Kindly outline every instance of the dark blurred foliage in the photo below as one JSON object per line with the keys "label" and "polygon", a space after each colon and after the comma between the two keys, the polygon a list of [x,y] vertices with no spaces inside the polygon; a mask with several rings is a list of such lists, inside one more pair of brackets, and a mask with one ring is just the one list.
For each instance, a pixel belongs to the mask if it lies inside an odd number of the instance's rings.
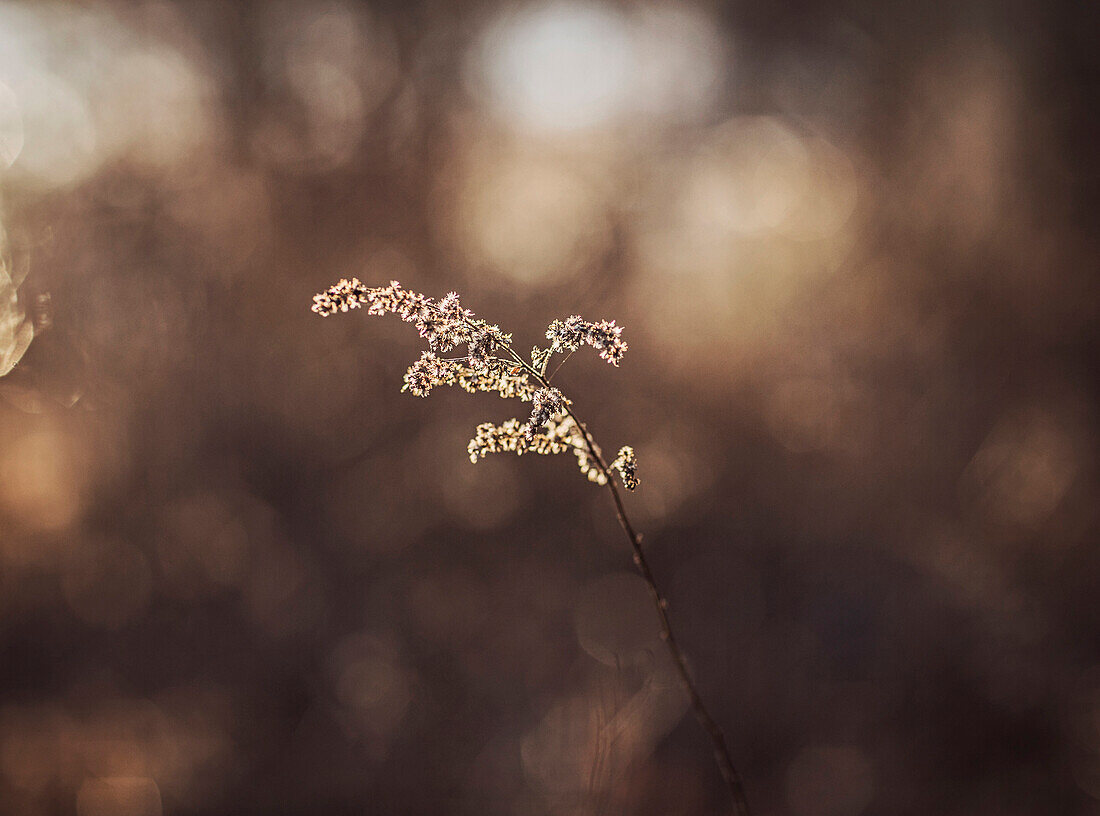
{"label": "dark blurred foliage", "polygon": [[464,296],[464,303],[532,345],[550,320],[573,313],[624,323],[631,349],[619,370],[578,353],[559,378],[606,449],[635,446],[644,485],[629,499],[703,692],[724,727],[758,813],[800,816],[1100,814],[1100,550],[1097,546],[1096,5],[1028,2],[567,3],[515,6],[484,2],[27,2],[0,2],[0,157],[4,243],[0,337],[0,378],[0,812],[16,814],[721,814],[727,806],[717,768],[664,663],[655,620],[606,496],[561,458],[467,460],[465,444],[478,422],[509,419],[514,404],[444,390],[423,401],[397,392],[420,344],[406,326],[357,313],[319,320],[309,298],[342,276]]}

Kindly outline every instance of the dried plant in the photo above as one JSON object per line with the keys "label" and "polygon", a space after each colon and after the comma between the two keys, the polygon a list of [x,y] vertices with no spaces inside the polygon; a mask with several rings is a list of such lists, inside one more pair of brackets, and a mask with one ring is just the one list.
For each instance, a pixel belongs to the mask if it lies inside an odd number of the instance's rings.
{"label": "dried plant", "polygon": [[[658,588],[641,545],[641,538],[628,518],[614,475],[628,491],[639,487],[638,464],[633,448],[624,445],[609,464],[584,423],[574,413],[571,401],[550,382],[567,358],[586,344],[612,365],[617,367],[628,347],[615,321],[590,322],[577,315],[551,322],[546,332],[547,348],[533,347],[529,360],[514,350],[512,336],[463,308],[458,295],[453,292],[438,300],[405,289],[395,280],[385,287],[370,288],[355,279],[345,279],[314,297],[312,310],[323,317],[364,307],[370,315],[394,314],[414,325],[430,347],[407,369],[402,390],[424,398],[434,387],[456,385],[471,393],[484,391],[531,404],[527,421],[512,418],[501,424],[480,424],[467,448],[473,464],[490,454],[503,452],[548,454],[573,453],[581,472],[592,482],[609,488],[619,521],[632,547],[635,563],[648,587],[659,618],[661,636],[668,648],[696,716],[708,734],[737,813],[746,816],[749,812],[741,778],[734,766],[721,729],[704,706],[670,626],[667,601]],[[554,355],[565,355],[553,373],[546,374]],[[464,345],[465,356],[440,357]]]}

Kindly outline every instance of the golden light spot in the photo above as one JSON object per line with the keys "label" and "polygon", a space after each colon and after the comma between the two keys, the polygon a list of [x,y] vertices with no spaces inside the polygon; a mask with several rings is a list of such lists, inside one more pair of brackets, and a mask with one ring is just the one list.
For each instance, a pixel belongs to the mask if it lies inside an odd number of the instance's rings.
{"label": "golden light spot", "polygon": [[1042,410],[1016,411],[1002,418],[988,436],[964,472],[960,485],[964,495],[972,497],[980,511],[989,519],[1013,525],[1036,526],[1053,512],[1072,485],[1080,468],[1078,440],[1074,439],[1073,428],[1053,414]]}
{"label": "golden light spot", "polygon": [[610,225],[605,214],[606,199],[598,182],[578,172],[577,165],[564,156],[517,150],[492,153],[474,150],[460,163],[455,193],[457,198],[446,205],[455,209],[455,238],[472,263],[523,284],[560,284],[576,277],[579,272],[600,257],[610,244]]}
{"label": "golden light spot", "polygon": [[551,2],[504,14],[486,32],[470,72],[474,93],[481,92],[500,114],[522,128],[537,131],[571,131],[600,125],[619,114],[629,102],[631,57],[631,45],[625,17],[613,7],[595,3]]}
{"label": "golden light spot", "polygon": [[[0,511],[12,516],[20,527],[29,530],[54,531],[69,526],[81,509],[81,485],[77,478],[80,468],[70,440],[56,427],[41,425],[34,430],[6,443],[0,450]],[[19,553],[7,553],[19,559]]]}
{"label": "golden light spot", "polygon": [[213,109],[216,89],[211,79],[181,53],[170,46],[160,43],[154,48],[136,46],[125,50],[107,63],[107,75],[102,79],[105,92],[96,98],[96,115],[104,124],[101,135],[103,153],[119,153],[152,169],[163,171],[173,164],[187,159],[197,151],[210,145],[215,136],[216,113]]}
{"label": "golden light spot", "polygon": [[640,4],[627,13],[612,4],[574,1],[541,3],[502,12],[491,22],[468,57],[465,74],[468,91],[514,130],[542,137],[581,136],[614,126],[694,120],[706,113],[716,100],[727,60],[726,49],[712,19],[698,8],[668,2]]}
{"label": "golden light spot", "polygon": [[632,19],[632,51],[631,88],[632,102],[639,116],[651,116],[676,121],[695,121],[711,110],[721,91],[729,57],[727,41],[717,30],[714,20],[699,7],[689,3],[657,2],[639,5]]}
{"label": "golden light spot", "polygon": [[24,135],[23,149],[11,169],[13,176],[29,186],[44,188],[67,187],[90,175],[98,166],[98,144],[95,126],[86,97],[64,77],[41,70],[26,74],[18,84],[17,91],[22,104]]}
{"label": "golden light spot", "polygon": [[[125,158],[140,166],[163,171],[213,141],[219,120],[214,83],[197,60],[202,51],[193,47],[185,21],[166,3],[147,3],[145,30],[138,31],[102,7],[90,6],[74,11],[37,3],[22,10],[0,7],[0,68],[18,102],[21,125],[21,148],[11,164],[11,176],[19,183],[38,189],[67,188],[87,178],[112,159]],[[10,158],[20,138],[10,112],[0,113],[0,130],[6,135],[0,152]]]}
{"label": "golden light spot", "polygon": [[283,90],[290,99],[284,104],[271,107],[253,136],[253,147],[262,158],[292,172],[315,172],[342,166],[354,158],[372,112],[385,99],[400,75],[393,33],[363,9],[347,2],[267,4],[261,11],[260,31],[263,44],[263,60],[270,84]]}
{"label": "golden light spot", "polygon": [[842,227],[855,206],[856,192],[853,167],[844,154],[820,138],[804,139],[777,119],[766,117],[737,117],[714,131],[693,161],[682,206],[686,220],[700,228],[725,233],[755,233],[773,230],[803,238],[826,237]]}
{"label": "golden light spot", "polygon": [[109,777],[102,779],[88,779],[81,785],[76,798],[76,808],[77,816],[161,816],[163,811],[160,792],[155,780],[147,777]]}
{"label": "golden light spot", "polygon": [[330,665],[334,693],[349,726],[360,735],[368,737],[376,751],[383,753],[392,735],[400,725],[413,698],[413,677],[401,658],[396,646],[386,638],[369,634],[358,634],[347,638],[340,643],[333,652]]}
{"label": "golden light spot", "polygon": [[818,139],[804,137],[775,117],[738,116],[706,132],[694,151],[665,158],[647,170],[631,237],[637,273],[630,281],[632,299],[654,316],[647,328],[655,334],[652,345],[668,358],[668,365],[684,372],[719,366],[733,370],[753,368],[760,356],[785,340],[780,334],[786,312],[811,285],[840,266],[855,236],[851,223],[860,188],[853,164],[840,150]]}

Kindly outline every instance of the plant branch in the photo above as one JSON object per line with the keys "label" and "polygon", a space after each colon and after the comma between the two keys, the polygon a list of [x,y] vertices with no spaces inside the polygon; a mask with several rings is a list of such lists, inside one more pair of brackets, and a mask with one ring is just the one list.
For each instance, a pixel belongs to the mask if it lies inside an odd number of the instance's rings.
{"label": "plant branch", "polygon": [[731,795],[737,816],[750,816],[750,811],[742,779],[735,767],[721,728],[706,708],[690,675],[685,654],[675,639],[668,616],[668,604],[658,587],[641,545],[641,538],[632,525],[626,513],[620,493],[597,452],[597,461],[607,476],[607,485],[615,504],[618,520],[630,543],[634,553],[634,560],[648,587],[659,617],[661,628],[661,637],[665,641],[686,691],[696,717],[710,738],[716,760]]}
{"label": "plant branch", "polygon": [[[750,816],[750,810],[742,779],[733,762],[721,728],[708,711],[690,674],[686,656],[675,638],[668,615],[668,603],[660,590],[641,545],[641,538],[631,523],[609,467],[586,426],[566,403],[565,410],[581,431],[591,456],[606,479],[606,485],[614,502],[618,520],[633,550],[633,559],[647,585],[659,618],[661,638],[667,646],[696,717],[710,738],[715,758],[731,796],[737,816]],[[505,346],[509,353],[532,376],[545,387],[549,387],[548,381],[509,346]]]}
{"label": "plant branch", "polygon": [[[718,765],[732,797],[736,816],[750,816],[750,811],[741,778],[734,765],[722,731],[703,703],[688,668],[686,656],[675,639],[668,616],[668,603],[660,591],[641,545],[641,538],[630,522],[610,468],[584,423],[573,413],[568,399],[562,398],[556,403],[572,420],[581,432],[587,451],[612,496],[619,522],[633,550],[633,559],[648,587],[658,614],[661,638],[666,644],[696,716],[710,738]],[[397,312],[406,320],[413,320],[411,307],[403,309],[395,291],[401,287],[394,281],[387,289],[367,290],[357,279],[343,280],[328,291],[315,297],[314,311],[326,315],[358,306],[368,300],[372,301],[369,313]],[[549,361],[549,356],[544,360],[540,371],[516,352],[508,341],[504,341],[498,327],[493,327],[491,339],[494,345],[506,351],[518,365],[515,374],[522,370],[544,389],[551,389],[545,370]],[[479,333],[485,324],[473,321],[460,310],[458,314],[448,313],[445,317],[455,323],[460,322]],[[625,344],[613,351],[612,345],[603,345],[601,355],[614,364],[625,348]],[[431,300],[418,295],[423,304],[416,307],[443,313]],[[621,330],[612,323],[599,326],[607,335],[617,337]],[[452,327],[450,342],[461,342]],[[457,308],[457,297],[453,293],[447,298],[455,298],[453,305]],[[484,334],[477,340],[480,349]],[[470,351],[475,349],[471,340]]]}

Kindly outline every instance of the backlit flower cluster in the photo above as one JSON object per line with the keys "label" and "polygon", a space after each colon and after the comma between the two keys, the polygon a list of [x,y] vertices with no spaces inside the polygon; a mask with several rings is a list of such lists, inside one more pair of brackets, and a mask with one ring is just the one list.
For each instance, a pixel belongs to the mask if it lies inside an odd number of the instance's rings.
{"label": "backlit flower cluster", "polygon": [[537,390],[534,394],[532,400],[532,411],[527,424],[526,435],[531,438],[546,425],[551,418],[562,413],[566,404],[565,398],[557,388],[547,387]]}
{"label": "backlit flower cluster", "polygon": [[427,397],[433,387],[439,385],[457,385],[469,393],[484,392],[496,392],[503,398],[515,398],[531,402],[538,388],[529,381],[527,372],[515,373],[515,366],[498,359],[490,359],[476,367],[469,364],[469,358],[450,359],[442,358],[430,351],[424,351],[421,356],[406,372],[402,389],[420,397]]}
{"label": "backlit flower cluster", "polygon": [[496,346],[510,344],[511,337],[501,332],[499,327],[473,318],[472,312],[462,309],[458,294],[451,292],[438,302],[422,294],[406,290],[395,280],[385,287],[371,288],[364,285],[356,278],[344,279],[324,292],[314,296],[312,310],[323,317],[359,308],[367,304],[368,315],[397,314],[404,321],[414,323],[421,335],[435,351],[446,352],[461,344],[467,344],[470,359],[483,362],[488,360]]}
{"label": "backlit flower cluster", "polygon": [[625,487],[632,491],[636,489],[640,483],[637,473],[637,459],[633,448],[629,446],[623,446],[620,450],[617,457],[610,465],[610,469],[618,471]]}
{"label": "backlit flower cluster", "polygon": [[573,352],[586,343],[600,352],[600,356],[616,367],[627,349],[627,344],[621,338],[623,328],[612,321],[589,322],[577,315],[573,315],[565,320],[556,320],[547,328],[546,337],[552,342],[550,352]]}
{"label": "backlit flower cluster", "polygon": [[[605,485],[612,470],[618,472],[625,487],[632,490],[638,485],[633,449],[625,446],[611,465],[606,464],[598,447],[572,414],[570,401],[545,377],[548,364],[554,353],[571,353],[587,344],[598,350],[603,358],[617,366],[628,346],[621,338],[622,328],[611,321],[589,322],[576,315],[552,323],[545,332],[552,345],[546,349],[533,348],[530,365],[513,351],[511,336],[464,309],[454,291],[438,300],[405,289],[395,280],[385,287],[370,288],[355,278],[343,280],[314,297],[312,310],[323,317],[364,307],[369,315],[395,314],[414,325],[430,347],[407,369],[402,390],[424,398],[436,386],[458,386],[471,393],[482,391],[531,403],[531,413],[526,423],[514,418],[498,426],[488,422],[479,426],[467,449],[473,463],[491,453],[503,452],[553,454],[573,451],[582,472],[593,482]],[[439,356],[465,345],[465,356],[445,357]]]}
{"label": "backlit flower cluster", "polygon": [[[550,420],[543,429],[533,434],[529,433],[530,425],[513,418],[500,425],[485,423],[478,426],[475,437],[469,442],[468,451],[471,461],[475,463],[491,453],[513,452],[519,455],[529,452],[547,455],[572,451],[583,474],[591,481],[602,486],[607,483],[607,474],[600,469],[589,445],[598,452],[599,448],[586,440],[582,431],[571,416],[565,415],[558,419]],[[624,486],[632,489],[624,480]]]}

